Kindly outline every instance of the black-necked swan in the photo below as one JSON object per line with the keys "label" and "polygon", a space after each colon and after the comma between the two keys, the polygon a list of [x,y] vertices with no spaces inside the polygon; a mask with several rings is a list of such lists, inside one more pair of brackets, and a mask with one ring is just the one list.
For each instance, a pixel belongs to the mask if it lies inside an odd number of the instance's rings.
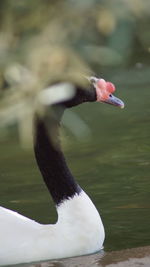
{"label": "black-necked swan", "polygon": [[[124,104],[121,100],[112,95],[115,89],[113,84],[102,79],[91,77],[90,80],[92,86],[89,91],[82,88],[76,87],[75,95],[71,99],[60,102],[52,106],[53,112],[53,116],[49,123],[49,118],[44,120],[40,116],[36,116],[35,121],[35,125],[34,148],[36,160],[44,180],[56,206],[58,217],[58,221],[53,225],[46,225],[40,224],[13,211],[0,206],[0,265],[6,265],[24,263],[36,261],[69,257],[83,255],[93,253],[102,249],[105,235],[102,221],[98,212],[91,200],[76,182],[67,165],[63,154],[60,148],[58,135],[60,122],[64,110],[84,102],[104,102],[124,108]],[[55,146],[47,126],[50,123],[55,132]]]}

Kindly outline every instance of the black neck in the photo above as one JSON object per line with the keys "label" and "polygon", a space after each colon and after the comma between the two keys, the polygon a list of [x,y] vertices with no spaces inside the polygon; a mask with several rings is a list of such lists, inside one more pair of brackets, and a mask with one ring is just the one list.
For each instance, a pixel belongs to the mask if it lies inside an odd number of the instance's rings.
{"label": "black neck", "polygon": [[51,195],[56,205],[58,205],[66,199],[73,197],[76,193],[79,194],[81,190],[77,183],[75,181],[67,165],[63,154],[60,149],[58,137],[59,135],[59,122],[55,120],[51,126],[53,133],[49,134],[46,126],[42,119],[36,118],[35,123],[35,129],[34,148],[36,160],[44,180]]}
{"label": "black neck", "polygon": [[61,151],[59,141],[59,123],[65,108],[69,108],[80,104],[84,102],[91,102],[96,101],[96,94],[94,88],[92,88],[89,90],[82,90],[84,89],[76,86],[76,92],[75,96],[71,99],[62,103],[59,103],[53,107],[54,114],[55,116],[47,121],[47,125],[50,126],[50,135],[44,119],[40,119],[38,116],[35,121],[35,129],[34,148],[36,160],[42,175],[50,193],[54,201],[58,206],[64,200],[74,196],[76,194],[80,194],[81,190],[79,186],[75,181],[67,165],[63,154]]}

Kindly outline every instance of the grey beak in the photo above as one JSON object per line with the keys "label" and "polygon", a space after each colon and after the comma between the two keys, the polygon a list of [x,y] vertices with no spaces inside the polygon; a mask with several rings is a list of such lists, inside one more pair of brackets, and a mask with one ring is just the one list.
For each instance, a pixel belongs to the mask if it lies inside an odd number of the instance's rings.
{"label": "grey beak", "polygon": [[116,106],[117,106],[123,109],[124,107],[125,106],[123,101],[111,94],[110,95],[108,99],[108,100],[102,102],[109,104]]}

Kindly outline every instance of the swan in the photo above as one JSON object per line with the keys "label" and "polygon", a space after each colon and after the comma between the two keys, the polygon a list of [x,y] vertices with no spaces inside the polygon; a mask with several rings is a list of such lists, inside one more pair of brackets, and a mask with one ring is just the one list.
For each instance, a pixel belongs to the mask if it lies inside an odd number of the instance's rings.
{"label": "swan", "polygon": [[[35,118],[34,150],[37,163],[46,185],[56,206],[58,217],[56,224],[43,225],[33,220],[21,215],[13,211],[0,206],[0,266],[25,263],[76,256],[94,253],[102,249],[105,235],[103,224],[100,216],[96,208],[86,193],[82,189],[75,180],[67,165],[59,143],[59,133],[60,121],[64,111],[66,109],[85,102],[92,102],[96,101],[110,104],[124,108],[124,103],[119,99],[111,94],[115,91],[115,86],[111,83],[95,77],[90,77],[89,81],[91,88],[86,90],[78,86],[75,87],[75,95],[68,100],[59,101],[51,106],[53,115],[50,120],[48,116],[44,119],[38,115]],[[54,135],[49,134],[49,123],[55,134],[55,140],[53,141]]]}

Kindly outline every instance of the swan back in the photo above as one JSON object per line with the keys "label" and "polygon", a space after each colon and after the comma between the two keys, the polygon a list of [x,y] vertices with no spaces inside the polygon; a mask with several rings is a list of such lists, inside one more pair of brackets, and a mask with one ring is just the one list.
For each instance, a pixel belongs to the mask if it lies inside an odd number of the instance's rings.
{"label": "swan back", "polygon": [[79,195],[77,194],[72,198],[66,200],[57,207],[58,215],[58,222],[54,225],[46,225],[40,224],[17,213],[4,208],[0,208],[0,247],[2,248],[0,251],[0,265],[16,264],[23,262],[39,261],[40,260],[61,258],[74,256],[87,254],[95,252],[101,249],[104,241],[104,230],[102,222],[98,212],[90,199],[83,190]]}

